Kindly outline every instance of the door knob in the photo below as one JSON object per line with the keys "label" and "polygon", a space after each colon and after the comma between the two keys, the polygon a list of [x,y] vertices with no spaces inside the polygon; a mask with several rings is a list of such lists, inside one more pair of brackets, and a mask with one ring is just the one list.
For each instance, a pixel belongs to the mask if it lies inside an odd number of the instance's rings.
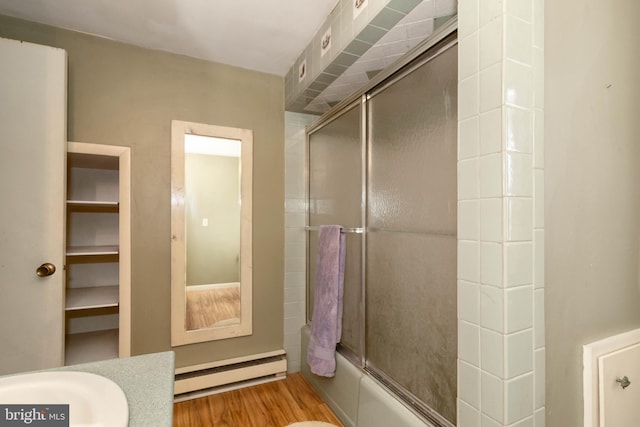
{"label": "door knob", "polygon": [[36,269],[36,275],[40,277],[44,277],[52,275],[55,273],[56,269],[55,265],[54,265],[50,263],[44,263]]}
{"label": "door knob", "polygon": [[631,383],[627,376],[624,376],[622,379],[618,378],[616,378],[616,382],[619,383],[622,388],[623,389],[627,388]]}

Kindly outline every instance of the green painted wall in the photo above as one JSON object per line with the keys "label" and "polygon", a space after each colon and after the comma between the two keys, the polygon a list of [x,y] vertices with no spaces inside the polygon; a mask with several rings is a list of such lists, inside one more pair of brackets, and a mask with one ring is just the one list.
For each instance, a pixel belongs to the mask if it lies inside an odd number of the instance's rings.
{"label": "green painted wall", "polygon": [[577,427],[583,424],[582,370],[582,345],[640,327],[640,138],[640,57],[637,44],[640,39],[640,3],[636,0],[565,0],[545,2],[545,249],[546,383],[546,427]]}
{"label": "green painted wall", "polygon": [[170,350],[170,126],[173,119],[249,129],[254,130],[253,233],[253,336],[176,347],[176,367],[201,363],[283,348],[283,317],[284,163],[283,146],[284,132],[283,79],[277,76],[157,51],[143,49],[104,39],[0,15],[0,36],[63,48],[68,52],[68,139],[82,142],[130,146],[132,150],[132,354],[140,354]]}

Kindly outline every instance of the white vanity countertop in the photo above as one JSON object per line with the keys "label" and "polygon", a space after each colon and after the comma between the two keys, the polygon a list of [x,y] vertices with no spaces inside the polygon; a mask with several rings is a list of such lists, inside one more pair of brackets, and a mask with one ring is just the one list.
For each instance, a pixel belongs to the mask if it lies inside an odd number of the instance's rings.
{"label": "white vanity countertop", "polygon": [[100,375],[110,379],[120,386],[124,392],[129,406],[129,427],[140,427],[144,426],[155,427],[172,426],[174,390],[174,373],[175,353],[170,351],[144,355],[55,368],[51,371],[71,371],[88,372]]}

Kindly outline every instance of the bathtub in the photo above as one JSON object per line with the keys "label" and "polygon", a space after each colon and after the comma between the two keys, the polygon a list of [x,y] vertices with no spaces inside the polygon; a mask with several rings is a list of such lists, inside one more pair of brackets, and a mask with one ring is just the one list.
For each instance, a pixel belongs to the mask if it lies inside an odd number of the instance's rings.
{"label": "bathtub", "polygon": [[310,329],[307,325],[301,329],[301,373],[320,396],[330,407],[346,427],[423,427],[435,427],[419,417],[384,388],[374,379],[365,372],[355,366],[339,353],[336,356],[336,375],[332,378],[324,378],[311,373],[306,358]]}

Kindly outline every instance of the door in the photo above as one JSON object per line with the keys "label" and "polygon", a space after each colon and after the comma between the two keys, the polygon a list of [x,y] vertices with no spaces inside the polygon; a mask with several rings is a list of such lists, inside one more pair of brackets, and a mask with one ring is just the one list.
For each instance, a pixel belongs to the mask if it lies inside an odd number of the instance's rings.
{"label": "door", "polygon": [[[64,50],[5,39],[0,39],[0,194],[1,200],[0,219],[0,374],[4,374],[60,366],[63,362],[63,325],[65,197],[66,91],[66,54]],[[35,271],[48,263],[55,266],[55,272],[44,267],[40,269],[41,278]]]}
{"label": "door", "polygon": [[640,344],[636,344],[599,357],[599,391],[600,413],[600,427],[624,427],[637,425],[640,418],[640,380]]}

